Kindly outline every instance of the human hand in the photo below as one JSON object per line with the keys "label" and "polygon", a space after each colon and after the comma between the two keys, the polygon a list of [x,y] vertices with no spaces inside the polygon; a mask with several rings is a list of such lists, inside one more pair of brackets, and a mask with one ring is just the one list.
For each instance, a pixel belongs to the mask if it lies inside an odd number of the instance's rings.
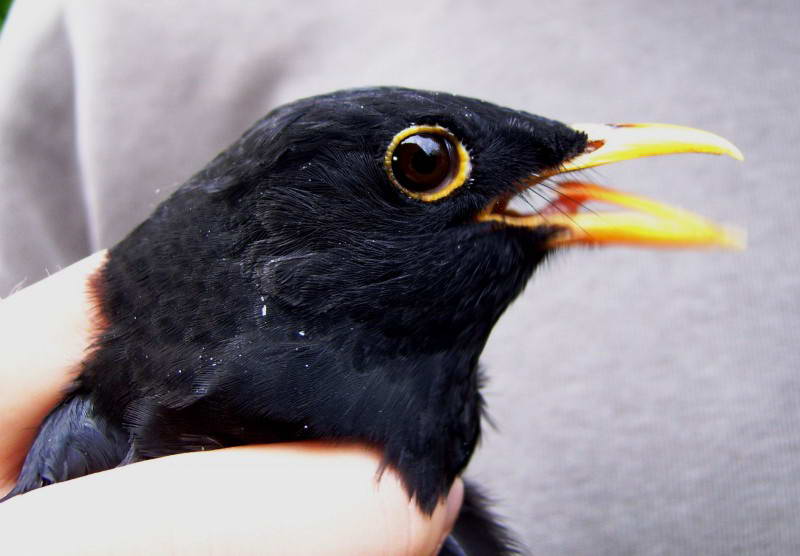
{"label": "human hand", "polygon": [[[441,503],[430,517],[424,516],[407,496],[396,473],[389,468],[378,478],[380,453],[365,446],[306,442],[240,447],[178,455],[142,462],[41,488],[0,504],[0,539],[13,553],[84,554],[203,554],[432,554],[454,524],[463,495],[463,484],[457,479],[446,502]],[[61,391],[68,385],[92,339],[92,302],[86,287],[88,278],[105,260],[102,251],[0,302],[0,328],[5,336],[0,375],[0,496],[11,488],[39,422],[59,399]]]}

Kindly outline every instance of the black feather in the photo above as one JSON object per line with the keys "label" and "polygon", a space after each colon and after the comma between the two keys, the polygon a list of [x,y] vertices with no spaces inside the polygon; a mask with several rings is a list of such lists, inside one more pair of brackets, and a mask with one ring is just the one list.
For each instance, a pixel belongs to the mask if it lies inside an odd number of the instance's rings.
{"label": "black feather", "polygon": [[131,450],[130,435],[122,429],[94,411],[93,404],[86,395],[68,395],[44,420],[24,462],[15,486],[0,502],[17,495],[40,487],[116,467],[122,463]]}

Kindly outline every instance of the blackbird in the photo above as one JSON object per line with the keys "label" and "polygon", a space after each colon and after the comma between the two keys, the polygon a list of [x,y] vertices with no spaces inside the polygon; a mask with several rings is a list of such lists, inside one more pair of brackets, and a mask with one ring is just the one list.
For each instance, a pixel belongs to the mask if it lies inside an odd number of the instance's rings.
{"label": "blackbird", "polygon": [[[581,181],[558,179],[563,173],[621,160],[665,153],[704,152],[742,157],[734,145],[716,135],[693,129],[662,124],[570,125],[456,95],[399,88],[364,88],[303,99],[275,109],[183,185],[113,249],[91,285],[98,307],[98,336],[70,390],[44,420],[9,497],[56,482],[134,462],[175,453],[246,444],[319,439],[367,443],[382,450],[383,464],[398,471],[408,493],[424,512],[431,512],[469,461],[478,440],[483,407],[478,359],[495,322],[525,286],[537,266],[556,249],[571,245],[634,244],[661,246],[737,246],[737,234],[685,211]],[[468,489],[464,511],[442,553],[501,553],[514,548],[485,510],[482,497]],[[628,210],[601,213],[584,208],[587,202],[615,205]]]}

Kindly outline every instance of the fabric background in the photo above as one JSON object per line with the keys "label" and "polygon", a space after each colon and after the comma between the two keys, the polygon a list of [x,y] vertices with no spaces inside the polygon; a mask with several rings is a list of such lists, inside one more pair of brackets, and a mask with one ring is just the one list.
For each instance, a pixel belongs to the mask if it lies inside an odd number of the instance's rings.
{"label": "fabric background", "polygon": [[800,385],[797,338],[800,327],[800,258],[797,247],[800,167],[797,104],[800,55],[800,4],[793,1],[617,2],[356,2],[42,0],[16,2],[0,40],[0,296],[119,240],[178,185],[271,108],[296,98],[352,86],[392,84],[454,92],[568,121],[662,121],[710,129],[734,141],[748,157],[744,163],[702,155],[634,161],[590,172],[591,180],[681,205],[749,229],[749,248],[743,252],[656,252],[622,248],[565,252],[541,270],[495,330],[482,360],[489,372],[488,405],[499,430],[489,429],[468,474],[486,485],[499,501],[498,508],[536,554],[791,554],[800,552]]}

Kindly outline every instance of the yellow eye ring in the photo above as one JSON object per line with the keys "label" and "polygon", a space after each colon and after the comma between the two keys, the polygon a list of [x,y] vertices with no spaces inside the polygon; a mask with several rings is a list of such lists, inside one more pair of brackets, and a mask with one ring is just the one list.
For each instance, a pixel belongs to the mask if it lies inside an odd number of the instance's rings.
{"label": "yellow eye ring", "polygon": [[403,130],[395,135],[387,148],[384,160],[384,167],[391,182],[410,197],[427,202],[435,201],[446,197],[466,182],[471,170],[470,156],[463,144],[446,128],[435,125],[414,125]]}

